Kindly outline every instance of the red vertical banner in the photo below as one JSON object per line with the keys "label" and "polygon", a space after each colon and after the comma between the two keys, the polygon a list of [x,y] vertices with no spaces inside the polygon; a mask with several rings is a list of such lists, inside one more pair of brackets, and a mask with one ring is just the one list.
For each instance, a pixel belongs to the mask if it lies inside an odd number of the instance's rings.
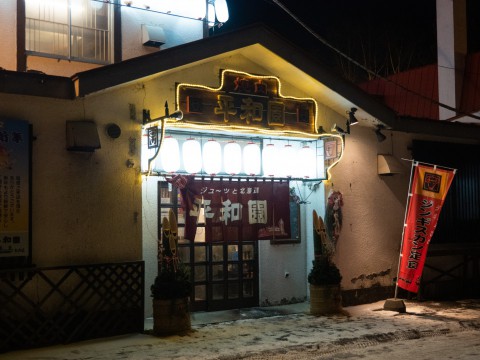
{"label": "red vertical banner", "polygon": [[407,211],[405,219],[404,230],[402,244],[397,285],[406,290],[417,293],[424,266],[429,244],[435,230],[442,207],[456,170],[452,169],[441,169],[434,165],[426,165],[415,162],[411,186]]}

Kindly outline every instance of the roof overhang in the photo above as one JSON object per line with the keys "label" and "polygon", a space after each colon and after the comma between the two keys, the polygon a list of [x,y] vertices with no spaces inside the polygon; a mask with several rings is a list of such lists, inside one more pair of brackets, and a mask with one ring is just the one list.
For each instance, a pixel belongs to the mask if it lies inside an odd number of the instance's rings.
{"label": "roof overhang", "polygon": [[388,108],[376,102],[371,96],[325,67],[320,60],[313,57],[303,49],[298,47],[263,25],[253,25],[238,30],[211,37],[143,56],[131,59],[115,64],[79,73],[73,77],[77,96],[87,96],[96,92],[137,81],[142,81],[151,77],[223,58],[241,55],[265,69],[269,72],[292,84],[301,84],[301,90],[308,94],[347,118],[347,111],[354,107],[360,110],[355,114],[359,120],[365,124],[375,124],[379,122],[388,125],[389,119],[395,118],[395,114]]}
{"label": "roof overhang", "polygon": [[[152,78],[223,58],[240,55],[256,63],[267,71],[292,84],[301,84],[301,90],[318,100],[347,119],[347,113],[353,106],[359,110],[354,114],[362,125],[371,126],[382,125],[386,128],[397,131],[463,138],[480,139],[480,126],[440,121],[430,121],[421,119],[399,118],[395,112],[354,84],[346,80],[325,66],[320,59],[314,57],[305,50],[297,46],[263,25],[254,25],[247,27],[124,61],[75,74],[71,79],[35,74],[15,73],[23,81],[22,85],[15,85],[15,79],[10,78],[7,85],[0,88],[0,92],[68,98],[83,97],[99,92]],[[9,72],[1,71],[2,75],[14,76]],[[30,86],[36,82],[40,82],[40,86]]]}

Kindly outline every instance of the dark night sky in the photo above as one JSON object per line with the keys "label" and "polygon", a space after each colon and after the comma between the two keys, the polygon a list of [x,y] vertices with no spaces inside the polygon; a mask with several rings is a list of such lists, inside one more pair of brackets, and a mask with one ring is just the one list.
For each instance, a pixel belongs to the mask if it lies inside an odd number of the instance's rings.
{"label": "dark night sky", "polygon": [[[436,49],[435,0],[403,0],[399,1],[367,0],[279,0],[285,6],[321,37],[340,51],[362,63],[369,64],[369,68],[380,71],[385,75],[394,71],[388,64],[392,64],[391,57],[398,71],[436,62]],[[335,55],[304,29],[271,0],[227,0],[230,11],[230,20],[214,33],[220,33],[250,24],[261,22],[266,24],[291,41],[304,48],[326,64],[339,69],[339,56]],[[478,24],[479,26],[480,8],[480,0],[467,0],[467,13],[471,15],[469,37],[470,51],[480,51]]]}

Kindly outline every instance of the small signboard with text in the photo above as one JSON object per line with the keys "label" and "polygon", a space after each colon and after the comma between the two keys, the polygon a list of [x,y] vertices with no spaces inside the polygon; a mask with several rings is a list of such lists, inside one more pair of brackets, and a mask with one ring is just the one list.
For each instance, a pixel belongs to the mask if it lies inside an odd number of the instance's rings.
{"label": "small signboard with text", "polygon": [[24,258],[30,256],[30,199],[30,184],[30,127],[27,121],[11,120],[0,120],[0,258],[7,258],[17,257]]}

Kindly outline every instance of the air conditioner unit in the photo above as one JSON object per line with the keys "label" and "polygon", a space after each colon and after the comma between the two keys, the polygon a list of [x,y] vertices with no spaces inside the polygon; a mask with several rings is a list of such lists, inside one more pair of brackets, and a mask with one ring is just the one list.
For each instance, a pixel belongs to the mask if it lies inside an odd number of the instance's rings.
{"label": "air conditioner unit", "polygon": [[162,45],[166,43],[166,39],[164,31],[162,27],[158,26],[147,25],[143,24],[142,27],[142,43],[144,46],[157,47],[159,48]]}

